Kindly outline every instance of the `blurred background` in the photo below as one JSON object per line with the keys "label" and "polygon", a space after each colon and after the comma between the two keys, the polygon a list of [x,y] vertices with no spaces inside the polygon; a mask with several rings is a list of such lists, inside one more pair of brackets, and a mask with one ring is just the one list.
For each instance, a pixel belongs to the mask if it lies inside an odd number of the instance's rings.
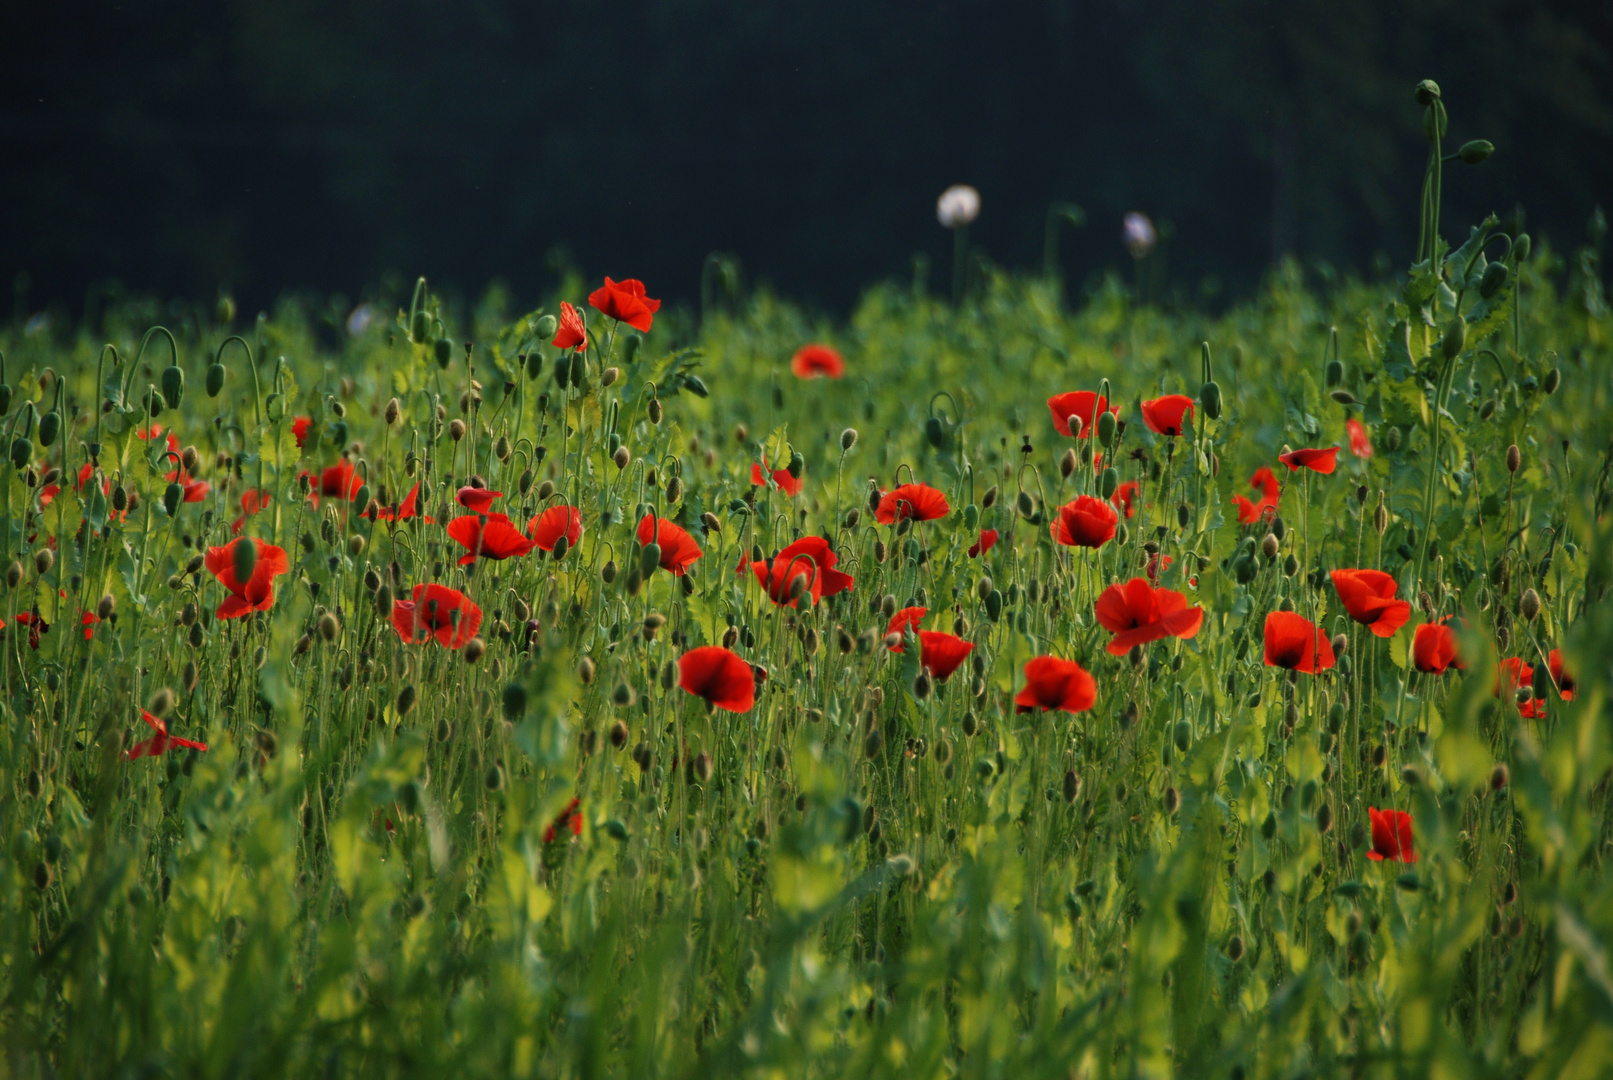
{"label": "blurred background", "polygon": [[54,306],[76,320],[118,290],[209,298],[229,288],[249,311],[291,288],[369,296],[423,272],[437,285],[473,292],[501,279],[519,300],[533,299],[567,269],[645,279],[652,295],[697,304],[707,254],[731,253],[745,277],[830,312],[844,312],[871,281],[912,275],[916,253],[930,257],[932,288],[945,292],[952,237],[935,222],[935,197],[954,182],[977,186],[984,206],[970,238],[996,264],[1041,270],[1048,205],[1064,200],[1084,207],[1087,225],[1063,230],[1058,265],[1073,290],[1115,268],[1132,278],[1120,218],[1140,210],[1160,224],[1166,253],[1158,300],[1217,305],[1247,293],[1276,258],[1294,254],[1312,273],[1380,274],[1411,259],[1425,145],[1411,87],[1424,76],[1440,82],[1451,115],[1450,146],[1481,136],[1499,148],[1487,164],[1447,171],[1445,235],[1457,239],[1485,211],[1526,212],[1529,230],[1565,248],[1582,242],[1594,207],[1613,200],[1613,0],[1071,0],[763,3],[756,0],[149,0],[114,4],[60,0],[0,11],[0,270],[16,315]]}

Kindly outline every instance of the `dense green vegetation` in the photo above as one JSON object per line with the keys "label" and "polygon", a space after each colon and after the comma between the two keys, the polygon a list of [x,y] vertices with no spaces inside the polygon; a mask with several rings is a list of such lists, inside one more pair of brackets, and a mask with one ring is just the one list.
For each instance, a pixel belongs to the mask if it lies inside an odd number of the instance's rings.
{"label": "dense green vegetation", "polygon": [[[564,282],[545,313],[506,314],[497,295],[462,311],[419,288],[398,310],[330,334],[322,313],[293,303],[243,329],[230,309],[181,312],[165,332],[135,303],[111,311],[99,335],[0,330],[7,432],[0,681],[0,1043],[8,1076],[1009,1076],[1600,1075],[1613,1065],[1609,690],[1613,326],[1593,256],[1565,258],[1483,223],[1452,251],[1428,219],[1425,256],[1393,290],[1351,282],[1309,289],[1291,265],[1221,318],[1139,307],[1117,283],[1071,306],[1055,280],[990,276],[957,305],[896,285],[871,290],[846,326],[823,326],[766,294],[693,319]],[[1163,622],[1153,641],[1110,649],[1115,584],[1169,606],[1148,575],[1203,617]],[[649,513],[685,530],[702,555],[677,574],[670,527],[646,557],[637,525]],[[799,378],[791,358],[812,340],[836,346],[844,377]],[[1391,602],[1346,601],[1342,569],[1386,571]],[[1175,393],[1193,399],[1179,436],[1151,430],[1143,407]],[[807,535],[826,537],[849,587],[812,558],[770,559]],[[555,348],[562,299],[588,318],[585,351]],[[1039,656],[1079,663],[1096,693],[1040,678]],[[1334,470],[1285,466],[1280,453],[1338,446]],[[558,535],[529,521],[577,507],[581,534]],[[686,655],[715,645],[744,662],[708,671]],[[1066,398],[1103,390],[1121,422]],[[1386,811],[1410,814],[1406,832],[1372,827]]]}

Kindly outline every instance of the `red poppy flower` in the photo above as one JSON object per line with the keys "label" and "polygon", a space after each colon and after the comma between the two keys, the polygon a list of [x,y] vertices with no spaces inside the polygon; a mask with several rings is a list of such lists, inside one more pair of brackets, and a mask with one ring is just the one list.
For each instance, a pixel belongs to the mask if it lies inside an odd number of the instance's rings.
{"label": "red poppy flower", "polygon": [[[1083,390],[1059,394],[1047,399],[1054,426],[1058,433],[1068,437],[1091,438],[1095,415],[1107,410],[1118,414],[1118,407],[1110,408],[1107,398],[1090,391]],[[1068,420],[1073,416],[1080,421],[1079,431],[1073,433]]]}
{"label": "red poppy flower", "polygon": [[580,811],[580,800],[575,796],[545,829],[542,835],[542,842],[547,845],[555,840],[558,830],[569,828],[573,836],[581,836],[583,820]]}
{"label": "red poppy flower", "polygon": [[942,492],[926,484],[920,483],[910,483],[899,486],[887,493],[883,493],[875,511],[876,520],[883,524],[893,524],[904,518],[926,521],[941,518],[950,512],[950,505]]}
{"label": "red poppy flower", "polygon": [[582,533],[582,521],[580,509],[566,505],[553,505],[532,518],[528,526],[528,532],[537,547],[545,551],[553,551],[556,543],[562,535],[566,538],[568,548],[576,546]]}
{"label": "red poppy flower", "polygon": [[1548,656],[1548,666],[1551,677],[1558,690],[1559,696],[1565,701],[1570,701],[1574,699],[1577,688],[1577,682],[1564,666],[1560,649],[1552,649]]}
{"label": "red poppy flower", "polygon": [[1185,639],[1194,637],[1201,628],[1204,609],[1200,606],[1189,607],[1183,594],[1172,590],[1152,587],[1144,578],[1135,577],[1124,585],[1112,585],[1101,594],[1094,605],[1098,623],[1115,635],[1106,648],[1111,655],[1124,655],[1132,647],[1172,636]]}
{"label": "red poppy flower", "polygon": [[970,654],[975,647],[973,643],[951,634],[937,631],[921,630],[917,632],[921,645],[921,664],[937,681],[945,681],[962,663]]}
{"label": "red poppy flower", "polygon": [[26,611],[17,614],[14,619],[18,625],[27,626],[30,647],[35,650],[39,649],[41,636],[49,631],[50,625],[32,611]]}
{"label": "red poppy flower", "polygon": [[[242,617],[254,611],[269,611],[274,604],[273,578],[289,572],[290,564],[284,549],[259,539],[242,537],[222,546],[207,548],[204,565],[230,594],[217,609],[216,616],[223,619]],[[242,584],[236,577],[236,546],[249,543],[254,546],[256,554],[250,579]]]}
{"label": "red poppy flower", "polygon": [[[1533,685],[1534,667],[1518,657],[1505,658],[1499,663],[1493,693],[1497,696],[1514,697],[1519,688]],[[1526,715],[1533,716],[1535,702],[1532,700],[1523,704],[1529,711]]]}
{"label": "red poppy flower", "polygon": [[307,416],[300,416],[293,418],[292,429],[296,443],[299,448],[305,447],[312,424],[312,418]]}
{"label": "red poppy flower", "polygon": [[201,502],[211,490],[210,482],[196,480],[182,469],[176,469],[165,474],[166,480],[171,483],[178,482],[182,487],[182,501],[188,503]]}
{"label": "red poppy flower", "polygon": [[1128,520],[1135,515],[1136,509],[1134,503],[1140,491],[1139,483],[1132,481],[1128,481],[1118,485],[1110,499],[1111,504],[1118,509],[1123,508],[1124,515]]}
{"label": "red poppy flower", "polygon": [[1172,556],[1162,553],[1157,553],[1149,558],[1145,568],[1145,572],[1151,585],[1158,585],[1159,576],[1166,572],[1174,561]]}
{"label": "red poppy flower", "polygon": [[562,349],[571,349],[586,345],[585,323],[580,313],[570,302],[561,301],[560,314],[556,336],[551,343],[554,347]]}
{"label": "red poppy flower", "polygon": [[174,736],[169,734],[164,720],[142,709],[141,718],[156,732],[153,736],[132,746],[124,755],[127,760],[132,760],[142,757],[155,757],[160,756],[172,747],[179,747],[205,751],[209,749],[207,744]]}
{"label": "red poppy flower", "polygon": [[1369,806],[1368,812],[1371,825],[1372,849],[1365,854],[1368,859],[1374,861],[1397,861],[1405,863],[1415,863],[1419,860],[1414,849],[1412,820],[1410,814],[1403,811],[1391,810],[1382,811]]}
{"label": "red poppy flower", "polygon": [[48,484],[41,487],[38,493],[40,506],[41,510],[49,508],[55,497],[61,490],[59,486],[55,484]]}
{"label": "red poppy flower", "polygon": [[1194,412],[1194,401],[1185,395],[1172,394],[1141,402],[1141,410],[1146,426],[1155,433],[1171,437],[1182,435]]}
{"label": "red poppy flower", "polygon": [[1313,674],[1334,667],[1335,657],[1330,640],[1322,630],[1295,612],[1274,611],[1268,614],[1265,624],[1264,644],[1266,665]]}
{"label": "red poppy flower", "polygon": [[89,641],[93,639],[93,632],[94,628],[100,621],[97,615],[93,612],[87,610],[82,613],[81,624],[85,640]]}
{"label": "red poppy flower", "polygon": [[650,332],[654,314],[661,305],[661,301],[648,298],[643,283],[635,278],[617,282],[606,276],[602,287],[589,295],[589,304],[604,314],[627,324],[642,332]]}
{"label": "red poppy flower", "polygon": [[[137,438],[143,440],[155,439],[162,436],[164,429],[163,424],[153,423],[147,428],[143,429],[137,428],[135,433]],[[168,431],[166,437],[166,447],[171,452],[178,453],[180,448],[177,432]]]}
{"label": "red poppy flower", "polygon": [[[385,522],[400,522],[421,516],[419,512],[419,493],[420,483],[417,481],[406,496],[396,508],[376,507],[376,519]],[[428,514],[421,519],[428,524],[434,523],[434,518]]]}
{"label": "red poppy flower", "polygon": [[1099,548],[1115,536],[1118,522],[1116,510],[1103,500],[1087,495],[1082,495],[1060,508],[1050,527],[1052,538],[1060,545]]}
{"label": "red poppy flower", "polygon": [[[908,607],[900,610],[892,617],[885,630],[885,637],[895,634],[901,636],[909,627],[916,635],[920,632],[919,625],[928,612],[926,607]],[[890,647],[890,651],[900,653],[904,651],[905,642],[899,640]]]}
{"label": "red poppy flower", "polygon": [[679,661],[680,685],[685,691],[703,698],[710,705],[733,712],[745,712],[754,705],[756,678],[752,666],[730,650],[717,646],[700,646],[684,654]]}
{"label": "red poppy flower", "polygon": [[319,494],[325,496],[336,496],[351,501],[363,485],[363,481],[350,463],[344,461],[324,469],[320,473]]}
{"label": "red poppy flower", "polygon": [[527,537],[502,512],[484,515],[474,514],[457,517],[446,525],[447,534],[468,550],[458,561],[460,565],[472,564],[478,557],[499,560],[527,555],[536,544]]}
{"label": "red poppy flower", "polygon": [[[802,479],[795,477],[787,469],[771,470],[771,481],[790,498],[799,494],[803,486]],[[768,483],[764,473],[766,462],[764,455],[761,463],[751,463],[751,482],[753,486],[764,486]]]}
{"label": "red poppy flower", "polygon": [[1393,636],[1409,619],[1411,611],[1409,602],[1395,599],[1398,584],[1390,574],[1372,569],[1339,569],[1331,572],[1331,577],[1341,601],[1354,622],[1367,626],[1374,635],[1385,638]]}
{"label": "red poppy flower", "polygon": [[1278,506],[1280,494],[1280,485],[1274,472],[1268,466],[1262,466],[1251,476],[1250,485],[1263,493],[1261,498],[1257,503],[1243,496],[1234,494],[1232,499],[1238,510],[1240,524],[1253,524],[1269,513],[1275,513]]}
{"label": "red poppy flower", "polygon": [[835,379],[843,377],[845,366],[841,354],[830,346],[819,343],[812,343],[801,347],[793,356],[791,362],[792,373],[799,378],[806,379],[820,376]]}
{"label": "red poppy flower", "polygon": [[482,610],[460,591],[435,583],[414,585],[411,600],[398,600],[393,604],[392,625],[404,642],[419,643],[433,637],[444,647],[457,650],[464,647],[476,633],[482,620]]}
{"label": "red poppy flower", "polygon": [[683,529],[669,520],[646,515],[638,525],[637,538],[641,547],[646,547],[652,542],[658,543],[661,549],[660,567],[676,576],[684,576],[691,565],[702,556],[702,552],[693,538]]}
{"label": "red poppy flower", "polygon": [[1373,455],[1373,447],[1366,428],[1359,419],[1351,417],[1346,420],[1346,427],[1351,451],[1354,456],[1365,459],[1370,459]]}
{"label": "red poppy flower", "polygon": [[773,558],[771,572],[766,561],[751,562],[751,569],[774,603],[784,606],[799,606],[799,600],[790,598],[796,580],[804,581],[814,607],[824,596],[831,596],[851,588],[854,583],[852,576],[835,569],[837,558],[826,539],[816,536],[807,536],[787,546]]}
{"label": "red poppy flower", "polygon": [[232,533],[238,535],[242,530],[247,518],[258,513],[267,506],[270,501],[271,496],[269,491],[262,489],[249,489],[241,495],[242,515],[232,522]]}
{"label": "red poppy flower", "polygon": [[1279,455],[1279,461],[1294,472],[1304,467],[1325,475],[1335,472],[1337,455],[1340,448],[1336,446],[1331,448],[1303,448],[1287,452]]}
{"label": "red poppy flower", "polygon": [[461,505],[475,513],[486,513],[490,508],[494,499],[502,496],[502,492],[488,489],[466,486],[458,489],[455,500]]}
{"label": "red poppy flower", "polygon": [[1037,656],[1024,666],[1026,685],[1015,698],[1016,712],[1060,710],[1070,712],[1080,712],[1091,708],[1096,701],[1096,687],[1094,678],[1076,662],[1049,656]]}
{"label": "red poppy flower", "polygon": [[1443,623],[1425,623],[1416,628],[1412,645],[1412,660],[1418,671],[1431,674],[1441,674],[1453,665],[1460,669],[1462,665],[1457,658],[1455,636],[1450,626]]}
{"label": "red poppy flower", "polygon": [[985,529],[980,531],[979,538],[968,550],[968,557],[976,558],[987,552],[995,545],[999,538],[999,531],[992,529]]}

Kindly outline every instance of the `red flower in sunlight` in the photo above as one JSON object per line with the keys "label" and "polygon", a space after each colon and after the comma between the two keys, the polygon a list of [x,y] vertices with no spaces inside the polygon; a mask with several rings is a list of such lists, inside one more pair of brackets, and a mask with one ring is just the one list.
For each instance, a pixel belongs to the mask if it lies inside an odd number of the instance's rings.
{"label": "red flower in sunlight", "polygon": [[1136,509],[1134,503],[1140,490],[1139,484],[1134,481],[1128,481],[1118,485],[1110,499],[1111,504],[1118,509],[1123,509],[1124,515],[1128,520],[1135,515]]}
{"label": "red flower in sunlight", "polygon": [[531,519],[528,526],[528,534],[539,549],[552,552],[561,535],[566,538],[568,548],[575,547],[582,535],[582,521],[580,509],[566,505],[553,505]]}
{"label": "red flower in sunlight", "polygon": [[693,537],[683,529],[669,520],[646,515],[640,522],[636,534],[640,547],[647,547],[653,542],[658,543],[661,550],[659,566],[676,576],[684,576],[691,565],[703,555]]}
{"label": "red flower in sunlight", "polygon": [[[798,495],[802,489],[803,481],[792,475],[787,468],[771,471],[771,482],[791,498]],[[764,471],[766,461],[765,455],[760,463],[752,462],[750,478],[753,486],[765,486],[768,482]]]}
{"label": "red flower in sunlight", "polygon": [[487,513],[496,497],[500,497],[504,494],[498,491],[470,486],[458,488],[456,495],[456,500],[459,504],[475,513]]}
{"label": "red flower in sunlight", "polygon": [[1331,448],[1322,449],[1316,448],[1303,448],[1287,452],[1279,455],[1279,461],[1293,471],[1306,468],[1325,475],[1335,472],[1337,455],[1340,448],[1336,446]]}
{"label": "red flower in sunlight", "polygon": [[1372,634],[1381,637],[1391,637],[1409,620],[1411,609],[1409,602],[1395,599],[1398,584],[1390,574],[1372,569],[1339,569],[1331,572],[1331,577],[1340,599],[1351,618],[1356,622],[1368,627]]}
{"label": "red flower in sunlight", "polygon": [[1106,648],[1111,655],[1124,655],[1132,647],[1172,636],[1185,639],[1194,637],[1200,629],[1204,614],[1201,606],[1188,607],[1184,594],[1169,589],[1153,588],[1145,578],[1135,577],[1125,584],[1112,585],[1101,594],[1094,605],[1098,622],[1115,635]]}
{"label": "red flower in sunlight", "polygon": [[1279,502],[1280,486],[1275,473],[1268,466],[1262,466],[1251,476],[1250,485],[1261,492],[1262,496],[1257,503],[1241,495],[1233,494],[1232,499],[1238,509],[1239,523],[1244,524],[1253,524],[1269,513],[1275,513]]}
{"label": "red flower in sunlight", "polygon": [[951,511],[946,496],[940,491],[924,483],[910,483],[901,485],[882,495],[875,511],[876,520],[883,524],[893,524],[904,518],[912,518],[922,522],[943,517]]}
{"label": "red flower in sunlight", "polygon": [[1331,643],[1326,634],[1312,623],[1295,612],[1272,611],[1267,616],[1264,635],[1265,664],[1311,674],[1334,667],[1335,659]]}
{"label": "red flower in sunlight", "polygon": [[1171,437],[1181,436],[1185,429],[1184,416],[1189,424],[1194,411],[1193,399],[1181,394],[1173,394],[1141,402],[1141,410],[1146,426],[1155,433]]}
{"label": "red flower in sunlight", "polygon": [[241,495],[242,515],[232,522],[232,533],[238,535],[242,530],[247,518],[258,513],[268,505],[271,497],[269,491],[262,489],[249,489]]}
{"label": "red flower in sunlight", "polygon": [[1418,858],[1414,850],[1412,818],[1408,812],[1393,810],[1380,810],[1369,806],[1368,811],[1371,828],[1372,849],[1366,852],[1366,857],[1373,861],[1397,861],[1405,863],[1416,863]]}
{"label": "red flower in sunlight", "polygon": [[[222,546],[208,548],[205,557],[205,567],[230,594],[216,611],[217,618],[226,619],[242,617],[254,611],[268,611],[274,604],[273,578],[289,572],[290,564],[284,549],[259,539],[242,537]],[[240,560],[236,549],[242,544],[251,544],[255,550],[250,578],[244,583],[238,580],[236,573]]]}
{"label": "red flower in sunlight", "polygon": [[435,583],[414,585],[411,600],[399,600],[394,603],[391,619],[394,628],[402,640],[409,643],[419,643],[433,637],[442,645],[451,649],[461,649],[476,633],[482,620],[482,610],[460,591]]}
{"label": "red flower in sunlight", "polygon": [[[396,508],[384,507],[377,507],[376,514],[377,520],[388,522],[400,522],[421,516],[419,512],[419,493],[420,483],[417,481],[402,501]],[[428,514],[421,519],[428,524],[434,523],[434,518]]]}
{"label": "red flower in sunlight", "polygon": [[446,525],[447,534],[468,550],[458,561],[460,565],[472,564],[478,557],[499,560],[527,555],[536,544],[527,537],[502,512],[484,515],[474,514],[457,517]]}
{"label": "red flower in sunlight", "polygon": [[318,493],[324,496],[336,496],[351,501],[363,485],[363,481],[350,463],[344,461],[321,470]]}
{"label": "red flower in sunlight", "polygon": [[1564,666],[1560,649],[1552,649],[1548,656],[1548,668],[1552,679],[1557,688],[1560,697],[1565,701],[1570,701],[1574,699],[1577,689],[1577,682]]}
{"label": "red flower in sunlight", "polygon": [[[887,638],[894,634],[900,638],[906,629],[911,628],[915,635],[919,633],[919,624],[928,612],[926,607],[907,607],[896,612],[887,625],[885,632]],[[889,647],[891,651],[899,653],[904,651],[904,641],[898,640]]]}
{"label": "red flower in sunlight", "polygon": [[[1107,399],[1092,391],[1082,391],[1065,392],[1049,398],[1047,402],[1055,429],[1062,435],[1069,437],[1091,438],[1096,414],[1106,410],[1118,414],[1118,406],[1111,408]],[[1068,419],[1073,416],[1080,421],[1078,433],[1072,430]]]}
{"label": "red flower in sunlight", "polygon": [[984,529],[980,531],[978,540],[968,548],[968,557],[977,558],[991,549],[997,542],[999,538],[999,531],[992,529]]}
{"label": "red flower in sunlight", "polygon": [[1060,710],[1070,712],[1080,712],[1091,708],[1097,698],[1094,678],[1076,662],[1043,655],[1030,660],[1024,667],[1026,685],[1015,698],[1016,712]]}
{"label": "red flower in sunlight", "polygon": [[312,424],[312,418],[307,416],[299,416],[294,418],[292,425],[292,431],[298,448],[305,448]]}
{"label": "red flower in sunlight", "polygon": [[1114,507],[1102,500],[1088,495],[1082,495],[1060,508],[1050,527],[1052,538],[1060,545],[1099,548],[1115,536],[1119,518]]}
{"label": "red flower in sunlight", "polygon": [[581,836],[583,821],[580,811],[580,800],[574,796],[568,804],[545,829],[542,835],[542,843],[547,844],[552,843],[556,838],[558,831],[568,828],[573,836]]}
{"label": "red flower in sunlight", "polygon": [[813,343],[802,346],[792,357],[791,364],[792,373],[799,378],[826,377],[838,380],[844,375],[845,366],[841,354],[830,346],[819,343]]}
{"label": "red flower in sunlight", "polygon": [[1373,448],[1367,429],[1359,419],[1351,417],[1346,420],[1346,426],[1351,453],[1358,458],[1369,459],[1373,456]]}
{"label": "red flower in sunlight", "polygon": [[1456,640],[1452,628],[1444,623],[1425,623],[1416,628],[1412,645],[1412,661],[1417,670],[1430,674],[1443,674],[1452,664],[1460,669],[1462,665],[1456,656]]}
{"label": "red flower in sunlight", "polygon": [[570,302],[561,301],[560,313],[556,335],[551,343],[554,347],[562,349],[573,349],[586,345],[585,323],[580,313]]}
{"label": "red flower in sunlight", "polygon": [[648,298],[643,283],[635,278],[617,282],[606,276],[602,287],[589,295],[589,304],[607,316],[623,322],[642,332],[650,332],[654,314],[661,307],[661,301]]}
{"label": "red flower in sunlight", "polygon": [[807,536],[787,546],[775,556],[770,569],[766,561],[753,561],[751,568],[758,581],[764,585],[770,598],[778,605],[799,607],[799,598],[791,598],[797,580],[804,583],[803,595],[809,595],[811,605],[816,606],[823,596],[831,596],[853,587],[854,577],[835,569],[837,558],[826,539],[816,536]]}
{"label": "red flower in sunlight", "polygon": [[142,709],[141,719],[156,732],[151,737],[132,746],[124,755],[127,760],[132,760],[142,757],[159,757],[171,747],[181,747],[206,752],[209,748],[207,744],[178,737],[169,734],[164,720]]}
{"label": "red flower in sunlight", "polygon": [[689,651],[679,659],[680,686],[686,691],[702,698],[710,705],[733,712],[745,712],[754,705],[756,679],[752,667],[736,654],[719,646],[702,646]]}
{"label": "red flower in sunlight", "polygon": [[945,681],[962,663],[970,654],[975,647],[973,643],[949,633],[921,630],[916,632],[921,644],[921,665],[938,681]]}

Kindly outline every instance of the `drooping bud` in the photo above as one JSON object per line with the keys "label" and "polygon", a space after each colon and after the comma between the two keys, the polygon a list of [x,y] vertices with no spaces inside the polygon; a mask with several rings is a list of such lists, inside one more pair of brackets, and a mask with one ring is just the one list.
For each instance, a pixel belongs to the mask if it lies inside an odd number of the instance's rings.
{"label": "drooping bud", "polygon": [[1457,151],[1458,156],[1466,165],[1479,165],[1495,152],[1495,145],[1486,139],[1475,139],[1464,143]]}
{"label": "drooping bud", "polygon": [[840,445],[843,452],[849,452],[857,443],[859,435],[855,428],[848,427],[842,431],[840,438]]}
{"label": "drooping bud", "polygon": [[1465,346],[1466,332],[1466,321],[1460,314],[1452,317],[1446,325],[1442,342],[1442,349],[1444,356],[1448,359],[1454,358],[1460,354]]}

